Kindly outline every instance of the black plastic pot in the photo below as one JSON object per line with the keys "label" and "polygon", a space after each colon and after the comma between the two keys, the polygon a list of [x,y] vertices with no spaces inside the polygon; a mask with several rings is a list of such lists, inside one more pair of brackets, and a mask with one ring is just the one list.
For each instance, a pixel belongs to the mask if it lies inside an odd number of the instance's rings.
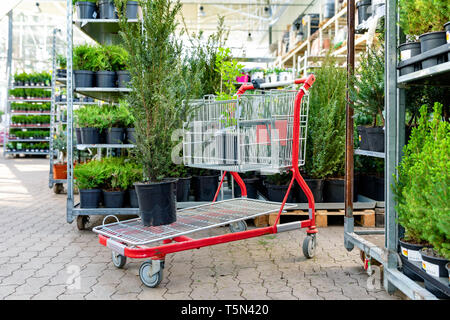
{"label": "black plastic pot", "polygon": [[102,194],[102,190],[100,189],[81,189],[79,190],[80,196],[80,208],[98,208],[100,203]]}
{"label": "black plastic pot", "polygon": [[169,181],[165,181],[157,183],[136,183],[134,184],[137,194],[141,219],[144,226],[156,226],[170,224],[176,221],[176,201],[175,197],[176,179]]}
{"label": "black plastic pot", "polygon": [[113,0],[100,0],[98,3],[100,19],[116,19],[118,18],[115,5]]}
{"label": "black plastic pot", "polygon": [[75,88],[90,88],[94,86],[94,72],[86,70],[74,70],[73,72],[74,76]]}
{"label": "black plastic pot", "polygon": [[[401,57],[401,61],[407,60],[421,53],[421,47],[420,42],[407,42],[409,43],[404,43],[399,46],[398,48],[400,52]],[[400,71],[400,75],[405,75],[421,69],[421,64],[420,62],[418,63],[412,64],[399,69]]]}
{"label": "black plastic pot", "polygon": [[108,128],[107,132],[106,141],[107,144],[122,144],[124,139],[124,128],[118,128],[112,127],[114,128]]}
{"label": "black plastic pot", "polygon": [[[318,203],[323,202],[323,196],[324,180],[320,179],[304,179],[306,183],[310,189],[313,195],[315,203]],[[297,202],[302,203],[308,203],[307,197],[303,191],[300,186],[297,186],[297,194],[296,198]]]}
{"label": "black plastic pot", "polygon": [[96,4],[92,2],[84,1],[80,1],[76,3],[76,12],[79,20],[80,19],[95,19],[96,17]]}
{"label": "black plastic pot", "polygon": [[138,3],[137,1],[127,1],[126,6],[126,17],[129,19],[135,19],[137,18],[138,8],[139,8]]}
{"label": "black plastic pot", "polygon": [[449,286],[450,284],[450,262],[446,264],[447,273],[449,274]]}
{"label": "black plastic pot", "polygon": [[82,144],[82,139],[81,128],[75,128],[76,138],[77,144]]}
{"label": "black plastic pot", "polygon": [[448,278],[449,274],[446,268],[446,264],[449,262],[448,260],[443,258],[435,257],[427,251],[432,250],[431,248],[424,248],[419,251],[421,252],[420,253],[422,258],[422,268],[429,274],[436,277],[443,277]]}
{"label": "black plastic pot", "polygon": [[[420,35],[419,37],[421,48],[421,53],[423,53],[430,50],[440,46],[446,44],[446,33],[443,31],[439,31],[435,32],[431,32]],[[435,56],[422,60],[422,69],[428,68],[435,65],[445,62],[445,55],[439,55]]]}
{"label": "black plastic pot", "polygon": [[176,184],[176,196],[177,202],[185,202],[189,200],[190,189],[191,181],[191,177],[187,177],[185,178],[178,178],[178,180]]}
{"label": "black plastic pot", "polygon": [[333,17],[335,13],[335,1],[333,0],[326,0],[323,5],[323,17],[327,19]]}
{"label": "black plastic pot", "polygon": [[[258,192],[257,194],[259,178],[257,177],[253,177],[255,178],[249,178],[243,179],[244,182],[246,187],[247,193],[247,198],[256,199],[258,199]],[[239,186],[235,180],[234,182],[234,197],[241,197],[241,190]]]}
{"label": "black plastic pot", "polygon": [[[269,201],[278,202],[283,202],[285,196],[288,189],[288,185],[273,185],[269,183],[265,183],[268,191],[268,199]],[[294,190],[291,189],[286,202],[289,203],[293,203],[294,201]]]}
{"label": "black plastic pot", "polygon": [[369,146],[367,133],[366,128],[368,127],[362,126],[357,126],[357,129],[360,146],[360,149],[365,150],[369,150]]}
{"label": "black plastic pot", "polygon": [[323,202],[333,203],[340,203],[344,202],[345,188],[345,183],[344,179],[328,179],[324,181],[323,194]]}
{"label": "black plastic pot", "polygon": [[134,188],[130,188],[128,191],[130,206],[132,208],[139,208],[139,205],[136,190]]}
{"label": "black plastic pot", "polygon": [[425,247],[424,245],[408,243],[409,242],[404,242],[403,239],[398,239],[400,250],[401,255],[405,257],[407,260],[411,261],[420,262],[422,261],[422,257],[420,251],[421,249]]}
{"label": "black plastic pot", "polygon": [[211,201],[213,200],[218,187],[218,181],[219,175],[213,175],[211,176],[193,176],[192,181],[195,201]]}
{"label": "black plastic pot", "polygon": [[367,127],[366,130],[368,138],[369,146],[369,150],[371,151],[380,152],[384,152],[384,131],[382,127]]}
{"label": "black plastic pot", "polygon": [[367,20],[371,15],[371,0],[362,0],[356,3],[356,7],[358,11],[358,24],[361,24],[362,22]]}
{"label": "black plastic pot", "polygon": [[375,192],[374,197],[373,199],[377,201],[384,201],[384,189],[385,183],[384,178],[375,176],[374,178],[375,186]]}
{"label": "black plastic pot", "polygon": [[116,87],[115,82],[116,84],[116,73],[113,71],[98,71],[97,70],[95,79],[96,79],[95,83],[96,85],[94,86],[101,88],[111,88]]}
{"label": "black plastic pot", "polygon": [[127,87],[129,82],[130,82],[130,75],[129,71],[124,70],[122,71],[118,71],[116,72],[117,76],[118,87],[123,88],[123,87]]}
{"label": "black plastic pot", "polygon": [[125,192],[123,191],[104,191],[103,189],[103,203],[106,208],[122,208],[124,204]]}
{"label": "black plastic pot", "polygon": [[85,128],[81,128],[81,136],[82,144],[99,144],[100,142],[100,136],[99,129],[97,128],[91,128],[87,127]]}
{"label": "black plastic pot", "polygon": [[126,131],[126,138],[125,143],[135,144],[136,142],[135,135],[134,137],[135,132],[135,128],[127,128]]}

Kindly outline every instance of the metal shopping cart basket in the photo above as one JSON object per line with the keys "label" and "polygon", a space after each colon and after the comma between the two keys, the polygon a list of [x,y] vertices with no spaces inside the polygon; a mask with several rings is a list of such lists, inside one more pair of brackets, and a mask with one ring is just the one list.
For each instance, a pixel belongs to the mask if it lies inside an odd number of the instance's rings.
{"label": "metal shopping cart basket", "polygon": [[[310,190],[300,174],[299,167],[304,164],[308,111],[308,90],[315,81],[314,75],[292,81],[266,84],[257,82],[242,85],[234,99],[226,101],[218,101],[212,95],[200,100],[192,101],[186,106],[190,111],[190,117],[185,125],[183,141],[183,158],[185,166],[221,170],[222,174],[219,186],[211,203],[183,209],[177,211],[177,221],[168,225],[144,227],[139,218],[98,226],[93,229],[99,236],[100,243],[112,249],[112,259],[115,266],[121,268],[126,264],[126,258],[151,258],[141,265],[139,272],[142,282],[149,287],[157,287],[162,280],[165,256],[170,253],[199,248],[207,246],[303,228],[307,228],[307,235],[302,246],[304,255],[308,258],[314,257],[316,245],[316,235],[314,199]],[[275,173],[288,170],[292,171],[292,178],[282,203],[248,199],[245,185],[238,172],[256,171]],[[295,180],[307,196],[309,207],[309,220],[278,224],[282,211],[295,206],[285,203]],[[241,190],[241,197],[227,200],[216,201],[227,171],[231,173]],[[275,212],[279,213],[273,226],[247,230],[245,220]],[[195,239],[187,236],[195,232],[229,224],[231,233],[211,237]],[[293,84],[301,85],[300,90],[266,90]]]}

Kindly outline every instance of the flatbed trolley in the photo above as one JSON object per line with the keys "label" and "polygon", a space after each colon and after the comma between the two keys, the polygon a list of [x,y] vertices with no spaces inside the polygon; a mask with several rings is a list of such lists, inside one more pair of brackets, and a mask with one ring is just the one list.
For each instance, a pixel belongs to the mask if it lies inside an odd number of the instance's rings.
{"label": "flatbed trolley", "polygon": [[[308,77],[287,82],[243,84],[239,89],[235,100],[219,101],[212,96],[188,103],[186,107],[191,107],[192,115],[185,125],[183,140],[183,163],[189,166],[223,171],[219,185],[212,203],[177,210],[177,222],[167,225],[143,227],[140,218],[100,225],[92,230],[99,234],[99,242],[112,250],[112,262],[118,268],[122,268],[126,262],[126,258],[151,258],[140,266],[139,275],[143,283],[149,287],[156,287],[162,281],[165,256],[171,253],[298,229],[307,228],[302,247],[304,255],[308,258],[313,258],[317,244],[315,220],[315,207],[313,195],[300,174],[299,166],[304,164],[304,156],[306,148],[306,136],[309,102],[309,90],[316,78],[311,73]],[[263,173],[292,172],[292,177],[282,203],[251,199],[247,199],[247,192],[245,184],[237,172],[258,171]],[[309,210],[309,220],[278,224],[282,211],[294,207],[286,202],[295,180],[308,198]],[[231,173],[241,190],[241,198],[216,201],[227,171]],[[245,220],[274,212],[278,212],[275,225],[247,230]],[[196,232],[228,224],[232,233],[197,239],[186,236]],[[266,90],[270,88],[301,84],[300,90]],[[255,90],[250,94],[243,94],[248,90]]]}

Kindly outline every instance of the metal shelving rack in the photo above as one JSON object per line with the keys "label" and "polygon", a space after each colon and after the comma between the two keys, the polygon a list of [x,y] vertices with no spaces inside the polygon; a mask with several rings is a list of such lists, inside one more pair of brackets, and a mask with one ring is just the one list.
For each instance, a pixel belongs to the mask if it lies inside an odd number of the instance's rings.
{"label": "metal shelving rack", "polygon": [[[397,72],[397,50],[400,31],[397,25],[398,14],[397,9],[397,0],[386,0],[386,30],[385,87],[385,153],[377,155],[369,151],[359,150],[353,151],[353,111],[347,104],[347,131],[346,154],[346,195],[344,225],[344,246],[349,251],[356,247],[363,251],[367,259],[374,259],[382,264],[384,273],[383,282],[384,287],[388,293],[392,293],[397,289],[401,291],[411,299],[428,299],[433,300],[437,298],[423,287],[403,274],[399,269],[402,263],[398,250],[399,227],[396,221],[395,200],[389,186],[393,184],[396,171],[402,157],[402,150],[405,143],[405,96],[403,88],[409,85],[416,85],[431,84],[435,81],[440,81],[444,77],[448,83],[450,75],[450,63],[446,63],[402,76]],[[353,154],[384,157],[385,161],[385,224],[384,233],[377,230],[370,230],[358,231],[354,230],[353,205],[352,199],[353,191]],[[354,19],[348,19],[349,38],[348,43],[348,71],[352,74],[354,66],[354,36],[355,32]],[[385,236],[383,248],[363,238],[367,235],[381,234]],[[448,279],[436,278],[427,275],[429,281],[448,283]],[[354,17],[355,5],[348,5],[348,16]]]}
{"label": "metal shelving rack", "polygon": [[[73,99],[74,92],[100,100],[107,101],[111,103],[116,102],[119,97],[124,94],[132,90],[128,88],[75,88],[72,77],[68,76],[66,80],[67,94],[67,168],[67,210],[66,214],[67,222],[72,223],[76,218],[78,228],[83,229],[90,215],[137,215],[139,208],[107,208],[83,209],[79,207],[79,203],[75,204],[74,200],[73,153],[73,107],[75,103]],[[74,25],[95,41],[101,44],[115,44],[120,43],[120,39],[117,33],[119,29],[119,21],[116,19],[89,19],[81,20],[73,18],[73,7],[72,0],[67,0],[67,75],[73,75],[73,59],[72,55],[73,45],[72,39]],[[131,148],[135,145],[125,144],[116,145],[98,144],[96,145],[77,145],[77,150],[84,150],[90,148],[95,148],[99,151],[106,149],[107,155],[112,149],[123,148]],[[136,23],[139,19],[129,19],[128,23]],[[79,103],[84,105],[89,103]]]}

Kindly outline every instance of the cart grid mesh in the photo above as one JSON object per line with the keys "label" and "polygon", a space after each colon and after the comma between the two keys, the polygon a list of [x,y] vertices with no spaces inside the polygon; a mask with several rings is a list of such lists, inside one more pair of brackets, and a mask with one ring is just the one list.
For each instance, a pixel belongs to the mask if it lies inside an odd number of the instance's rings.
{"label": "cart grid mesh", "polygon": [[[155,226],[151,226],[147,227],[143,226],[140,218],[128,220],[100,226],[94,228],[93,231],[129,245],[141,245],[173,238],[179,236],[199,231],[229,224],[235,222],[279,211],[281,203],[242,198],[236,198],[179,210],[177,212],[177,221],[169,225]],[[284,209],[288,209],[296,205],[286,204]]]}

